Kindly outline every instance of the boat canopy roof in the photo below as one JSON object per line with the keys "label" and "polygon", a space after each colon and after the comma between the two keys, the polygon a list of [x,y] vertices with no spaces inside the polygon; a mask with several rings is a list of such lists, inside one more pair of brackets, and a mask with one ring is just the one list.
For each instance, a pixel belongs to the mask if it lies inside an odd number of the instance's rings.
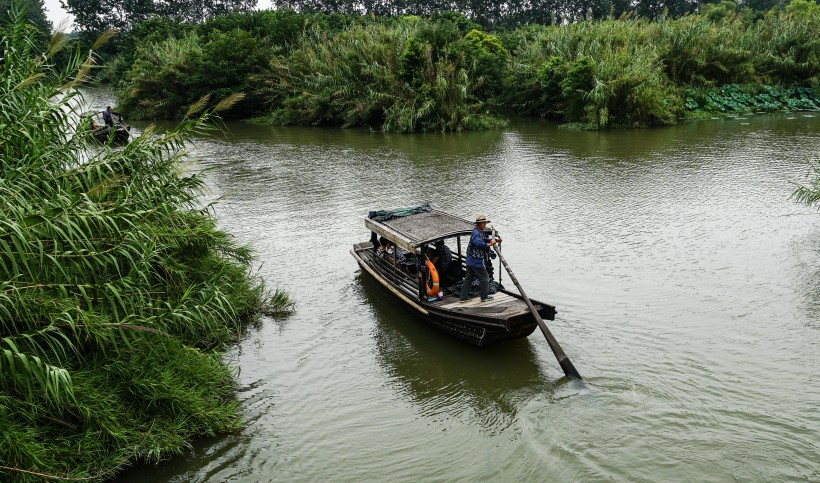
{"label": "boat canopy roof", "polygon": [[413,251],[420,246],[442,239],[471,234],[474,227],[473,223],[463,218],[435,209],[391,218],[383,221],[378,221],[372,217],[365,219],[365,224],[368,229],[390,240],[403,249]]}

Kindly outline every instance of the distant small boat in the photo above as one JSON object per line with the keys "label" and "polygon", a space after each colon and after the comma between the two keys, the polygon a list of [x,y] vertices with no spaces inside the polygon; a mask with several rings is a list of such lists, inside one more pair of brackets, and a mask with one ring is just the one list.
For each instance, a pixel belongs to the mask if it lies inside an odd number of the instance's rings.
{"label": "distant small boat", "polygon": [[122,116],[118,113],[114,113],[113,119],[114,125],[110,126],[105,124],[102,111],[91,111],[82,115],[83,122],[90,128],[92,137],[102,144],[106,144],[110,142],[115,145],[119,145],[126,144],[130,137],[130,132],[131,126],[126,126],[122,121]]}
{"label": "distant small boat", "polygon": [[[414,312],[430,325],[454,337],[480,347],[528,336],[539,326],[521,295],[505,290],[500,284],[492,300],[482,302],[476,297],[462,304],[457,295],[449,294],[438,297],[438,288],[432,287],[429,271],[430,262],[426,258],[427,249],[440,240],[456,248],[452,252],[452,263],[457,263],[462,274],[466,257],[463,251],[475,225],[466,219],[426,206],[389,219],[382,216],[370,216],[363,221],[371,233],[371,241],[354,244],[351,253],[363,270],[372,276],[384,293],[402,306]],[[410,263],[403,267],[379,253],[377,236],[382,236],[407,253]],[[556,311],[554,306],[532,300],[533,307],[543,319],[554,320]]]}

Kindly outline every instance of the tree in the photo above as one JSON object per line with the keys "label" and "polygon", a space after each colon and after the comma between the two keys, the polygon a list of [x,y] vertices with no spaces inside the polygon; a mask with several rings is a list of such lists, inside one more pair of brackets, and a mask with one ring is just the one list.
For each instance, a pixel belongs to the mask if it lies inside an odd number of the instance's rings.
{"label": "tree", "polygon": [[700,2],[691,0],[637,0],[635,10],[639,15],[651,19],[657,19],[666,16],[674,18],[680,17],[687,14],[695,12]]}
{"label": "tree", "polygon": [[24,16],[26,23],[36,28],[37,33],[34,37],[34,41],[37,48],[41,52],[47,49],[48,43],[53,27],[52,23],[46,17],[43,0],[0,0],[0,26],[13,20],[13,13],[15,9],[20,9],[20,14]]}
{"label": "tree", "polygon": [[156,15],[168,18],[176,17],[187,23],[199,23],[210,17],[238,11],[242,12],[254,10],[258,0],[132,0],[125,2],[118,0],[60,0],[62,7],[75,17],[75,23],[87,38],[94,38],[107,29],[125,31],[129,30],[137,23]]}

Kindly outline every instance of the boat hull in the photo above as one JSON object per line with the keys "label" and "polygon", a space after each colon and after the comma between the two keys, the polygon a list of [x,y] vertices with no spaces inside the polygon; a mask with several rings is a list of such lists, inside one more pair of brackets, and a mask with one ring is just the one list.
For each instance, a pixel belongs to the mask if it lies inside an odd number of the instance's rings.
{"label": "boat hull", "polygon": [[[529,311],[519,310],[508,316],[493,313],[493,307],[478,305],[474,300],[468,305],[460,306],[454,296],[448,296],[449,301],[430,303],[418,300],[417,296],[409,290],[406,283],[402,284],[391,282],[390,267],[382,266],[374,260],[362,246],[367,244],[358,244],[350,251],[359,265],[375,283],[381,292],[403,308],[415,314],[427,324],[451,336],[475,346],[482,347],[529,336],[537,326],[535,319]],[[554,320],[555,308],[549,305],[533,301],[539,314],[543,319]],[[498,295],[513,299],[518,296],[504,291]],[[488,311],[482,314],[483,309]]]}
{"label": "boat hull", "polygon": [[[97,127],[92,133],[92,136],[100,143],[104,144],[108,143],[110,138],[113,144],[125,144],[128,142],[130,135],[129,131],[124,127],[120,127],[112,128],[107,126]],[[113,137],[111,132],[113,128]]]}

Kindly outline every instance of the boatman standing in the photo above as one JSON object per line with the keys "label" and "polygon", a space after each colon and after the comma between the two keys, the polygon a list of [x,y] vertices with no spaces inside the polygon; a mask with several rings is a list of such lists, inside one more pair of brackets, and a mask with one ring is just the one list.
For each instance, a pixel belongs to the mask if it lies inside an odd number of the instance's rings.
{"label": "boatman standing", "polygon": [[460,296],[460,302],[467,302],[469,293],[473,280],[477,278],[479,283],[481,302],[493,299],[489,294],[489,278],[485,263],[485,259],[488,255],[489,248],[501,241],[500,237],[491,240],[484,231],[487,224],[490,220],[487,219],[486,215],[481,214],[476,217],[475,226],[472,232],[466,252],[466,276],[462,288]]}
{"label": "boatman standing", "polygon": [[105,125],[112,127],[114,126],[113,116],[112,113],[111,106],[107,106],[107,107],[103,112],[103,118]]}

